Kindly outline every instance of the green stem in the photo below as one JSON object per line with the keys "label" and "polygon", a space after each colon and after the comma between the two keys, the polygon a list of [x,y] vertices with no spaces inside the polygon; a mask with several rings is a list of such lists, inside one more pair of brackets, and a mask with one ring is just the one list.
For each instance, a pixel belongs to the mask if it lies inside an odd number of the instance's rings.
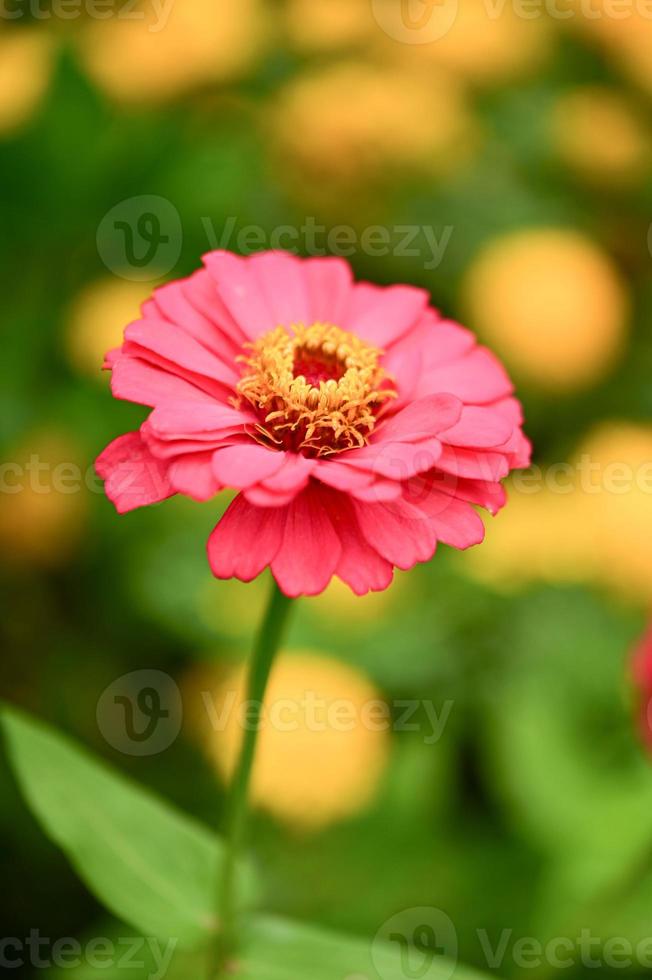
{"label": "green stem", "polygon": [[218,933],[215,965],[219,976],[227,968],[237,946],[237,907],[235,890],[236,868],[242,853],[247,827],[248,805],[248,793],[265,693],[273,661],[280,645],[292,600],[286,597],[274,582],[265,615],[253,649],[248,676],[247,699],[250,708],[236,767],[229,790],[228,815],[225,858],[218,892]]}

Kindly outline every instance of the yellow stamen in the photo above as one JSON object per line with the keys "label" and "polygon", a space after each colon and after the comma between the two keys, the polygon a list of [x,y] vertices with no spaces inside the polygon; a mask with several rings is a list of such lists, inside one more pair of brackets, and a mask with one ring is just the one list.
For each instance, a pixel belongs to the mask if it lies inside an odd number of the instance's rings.
{"label": "yellow stamen", "polygon": [[261,420],[257,428],[262,438],[286,449],[302,450],[309,455],[326,455],[365,445],[375,425],[377,413],[384,401],[395,396],[391,380],[380,365],[381,351],[339,327],[323,323],[315,323],[310,326],[292,325],[289,329],[279,326],[260,337],[255,343],[246,345],[250,353],[241,357],[247,368],[237,387],[240,405],[243,398],[252,405]]}

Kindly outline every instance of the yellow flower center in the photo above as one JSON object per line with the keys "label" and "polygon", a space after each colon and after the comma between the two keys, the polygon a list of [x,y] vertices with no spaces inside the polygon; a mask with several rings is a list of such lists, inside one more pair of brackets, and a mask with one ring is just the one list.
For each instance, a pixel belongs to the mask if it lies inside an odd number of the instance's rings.
{"label": "yellow flower center", "polygon": [[391,380],[379,363],[383,352],[337,326],[324,323],[315,323],[308,327],[300,324],[286,328],[279,326],[265,334],[252,344],[246,344],[248,353],[241,358],[246,368],[236,390],[239,394],[238,405],[244,399],[252,405],[260,421],[257,428],[262,439],[284,449],[299,451],[311,456],[322,456],[365,445],[375,425],[378,410],[386,400],[396,396]]}

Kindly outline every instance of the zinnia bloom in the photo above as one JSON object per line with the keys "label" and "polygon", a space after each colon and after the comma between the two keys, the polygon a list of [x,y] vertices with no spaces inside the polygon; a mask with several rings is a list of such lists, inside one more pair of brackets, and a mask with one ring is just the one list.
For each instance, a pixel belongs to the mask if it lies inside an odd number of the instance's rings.
{"label": "zinnia bloom", "polygon": [[495,513],[505,501],[500,481],[512,469],[529,463],[529,444],[521,432],[522,413],[504,368],[467,330],[438,316],[424,290],[403,285],[383,287],[353,280],[349,264],[338,258],[301,259],[282,252],[264,252],[245,258],[218,250],[204,257],[205,268],[185,279],[159,288],[143,306],[141,319],[127,326],[123,345],[107,355],[114,396],[153,408],[140,430],[118,437],[97,459],[97,470],[119,513],[180,493],[204,502],[225,487],[240,491],[208,539],[208,557],[215,576],[250,581],[268,566],[287,596],[319,594],[336,574],[358,594],[388,587],[395,566],[404,570],[433,557],[438,541],[461,549],[481,542],[485,530],[473,504]]}

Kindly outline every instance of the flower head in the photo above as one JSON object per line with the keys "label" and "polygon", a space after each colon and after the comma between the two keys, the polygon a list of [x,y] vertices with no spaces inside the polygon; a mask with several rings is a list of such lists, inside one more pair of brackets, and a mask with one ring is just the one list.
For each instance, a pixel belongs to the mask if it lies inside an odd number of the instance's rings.
{"label": "flower head", "polygon": [[530,447],[521,430],[521,410],[502,365],[465,329],[437,316],[423,290],[407,286],[382,287],[353,281],[349,264],[338,258],[301,259],[283,252],[267,252],[244,258],[220,250],[205,256],[205,267],[187,279],[159,288],[143,307],[141,319],[127,326],[123,345],[107,355],[114,396],[153,408],[140,430],[118,437],[98,458],[97,469],[119,513],[159,501],[177,492],[205,502],[225,487],[239,492],[208,539],[209,562],[216,577],[252,580],[268,565],[286,595],[320,594],[335,574],[359,594],[388,587],[395,566],[404,569],[431,558],[439,541],[462,549],[481,541],[485,531],[473,504],[495,513],[505,502],[500,482],[512,468],[528,464]]}

